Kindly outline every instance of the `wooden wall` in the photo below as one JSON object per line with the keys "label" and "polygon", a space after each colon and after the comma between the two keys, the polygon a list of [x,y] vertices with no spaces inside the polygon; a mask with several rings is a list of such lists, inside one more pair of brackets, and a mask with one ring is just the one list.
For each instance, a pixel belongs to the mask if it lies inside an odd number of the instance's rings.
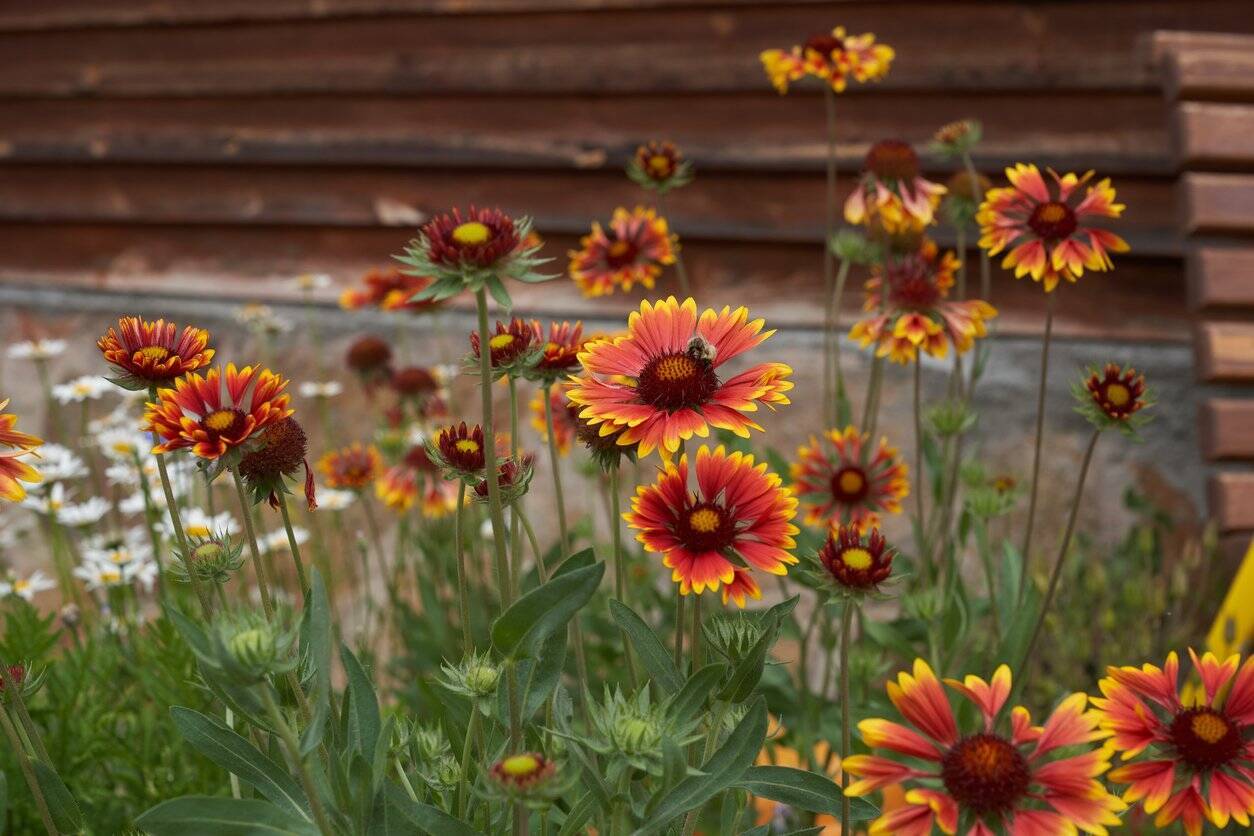
{"label": "wooden wall", "polygon": [[[667,206],[705,299],[751,303],[780,324],[817,325],[824,155],[821,97],[811,89],[777,97],[761,73],[756,54],[838,23],[877,35],[899,51],[889,80],[839,99],[841,167],[849,175],[870,141],[893,135],[921,143],[943,122],[970,115],[984,120],[987,140],[978,163],[987,172],[1021,159],[1112,175],[1128,209],[1122,231],[1134,247],[1111,276],[1095,276],[1062,294],[1060,333],[1134,340],[1186,340],[1190,337],[1169,118],[1148,33],[1161,29],[1254,31],[1249,0],[1097,0],[1093,2],[723,2],[684,0],[58,0],[0,4],[0,282],[264,297],[284,293],[276,278],[314,269],[347,281],[396,252],[422,218],[452,203],[478,202],[532,215],[559,258],[593,219],[641,198],[620,169],[639,140],[663,136],[681,143],[698,165],[698,179]],[[1001,277],[995,290],[1005,332],[1036,330],[1041,319],[1039,288]],[[558,313],[626,309],[630,298],[589,306],[564,282],[518,294],[522,306]]]}

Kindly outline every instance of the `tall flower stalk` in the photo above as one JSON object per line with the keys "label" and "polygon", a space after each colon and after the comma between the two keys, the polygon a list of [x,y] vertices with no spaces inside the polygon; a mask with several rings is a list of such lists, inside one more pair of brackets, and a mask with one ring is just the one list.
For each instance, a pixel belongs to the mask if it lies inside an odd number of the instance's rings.
{"label": "tall flower stalk", "polygon": [[1045,405],[1047,387],[1049,356],[1056,294],[1047,294],[1046,315],[1042,345],[1038,386],[1034,438],[1034,449],[1030,483],[1028,511],[1020,551],[1024,566],[1020,579],[1018,598],[1022,601],[1029,575],[1027,568],[1030,563],[1030,553],[1037,505]]}

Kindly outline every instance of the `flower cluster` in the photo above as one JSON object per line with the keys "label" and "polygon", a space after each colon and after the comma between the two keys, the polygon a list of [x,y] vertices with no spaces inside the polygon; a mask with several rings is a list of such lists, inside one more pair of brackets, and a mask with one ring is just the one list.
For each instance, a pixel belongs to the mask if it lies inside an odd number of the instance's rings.
{"label": "flower cluster", "polygon": [[828,33],[817,34],[789,50],[769,49],[759,54],[762,65],[773,86],[782,94],[786,93],[790,84],[810,75],[821,80],[837,93],[844,92],[851,78],[858,83],[878,81],[886,76],[895,53],[891,47],[876,42],[874,34],[850,35],[839,25]]}
{"label": "flower cluster", "polygon": [[884,140],[874,144],[866,155],[863,173],[845,203],[844,216],[850,224],[866,226],[873,231],[894,235],[920,231],[934,223],[936,210],[941,198],[946,192],[946,187],[921,177],[918,155],[909,144],[900,140]]}

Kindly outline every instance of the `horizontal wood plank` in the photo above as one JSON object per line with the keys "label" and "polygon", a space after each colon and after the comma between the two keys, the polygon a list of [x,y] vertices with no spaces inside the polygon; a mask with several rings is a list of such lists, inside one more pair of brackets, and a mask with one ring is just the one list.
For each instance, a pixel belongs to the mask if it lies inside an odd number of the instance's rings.
{"label": "horizontal wood plank", "polygon": [[1211,476],[1208,485],[1210,511],[1224,532],[1254,530],[1254,472],[1219,472]]}
{"label": "horizontal wood plank", "polygon": [[1209,460],[1254,460],[1254,397],[1246,398],[1214,398],[1206,401],[1201,405],[1200,439],[1205,457]]}
{"label": "horizontal wood plank", "polygon": [[1207,100],[1246,102],[1254,101],[1254,37],[1248,37],[1240,44],[1225,48],[1178,52],[1171,54],[1166,63],[1164,73],[1167,94],[1171,99],[1192,101]]}
{"label": "horizontal wood plank", "polygon": [[1195,347],[1199,378],[1206,382],[1243,382],[1254,383],[1254,322],[1244,321],[1202,321],[1197,327]]}
{"label": "horizontal wood plank", "polygon": [[1254,246],[1225,245],[1206,245],[1190,247],[1187,264],[1190,305],[1195,311],[1230,308],[1254,309]]}
{"label": "horizontal wood plank", "polygon": [[1192,169],[1254,170],[1254,104],[1248,105],[1217,103],[1186,102],[1178,107],[1175,116],[1175,130],[1181,167]]}
{"label": "horizontal wood plank", "polygon": [[[476,16],[472,22],[457,16],[412,16],[108,29],[89,28],[0,34],[0,96],[173,96],[338,93],[440,94],[538,92],[605,94],[762,90],[767,86],[757,56],[762,49],[796,44],[820,27],[813,5],[757,4],[724,9],[692,8],[536,13],[526,18],[529,43],[519,49],[519,18],[507,14]],[[902,56],[878,90],[1154,90],[1159,73],[1140,40],[1140,33],[1175,24],[1240,32],[1254,30],[1254,21],[1241,1],[1185,5],[1162,0],[1134,3],[1103,0],[1084,3],[850,3],[841,8],[840,21],[852,31],[873,31]]]}
{"label": "horizontal wood plank", "polygon": [[[1254,235],[1254,174],[1187,173],[1181,180],[1183,217],[1185,233],[1192,234]],[[1247,275],[1245,280],[1254,286],[1254,277]]]}

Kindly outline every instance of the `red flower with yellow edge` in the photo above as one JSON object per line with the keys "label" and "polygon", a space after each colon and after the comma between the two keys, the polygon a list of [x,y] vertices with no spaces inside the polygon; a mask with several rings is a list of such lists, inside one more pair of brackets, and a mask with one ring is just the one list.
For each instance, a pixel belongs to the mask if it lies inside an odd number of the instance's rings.
{"label": "red flower with yellow edge", "polygon": [[1141,803],[1147,814],[1156,815],[1155,826],[1162,828],[1180,819],[1189,836],[1201,834],[1204,818],[1222,830],[1232,819],[1247,829],[1254,814],[1254,657],[1247,657],[1243,665],[1237,653],[1222,661],[1208,651],[1200,659],[1190,648],[1189,654],[1202,686],[1192,700],[1181,698],[1178,654],[1171,652],[1162,668],[1149,664],[1137,667],[1112,667],[1098,685],[1104,697],[1093,700],[1103,734],[1109,737],[1108,745],[1130,762],[1109,772],[1111,782],[1129,785],[1123,796],[1125,802]]}
{"label": "red flower with yellow edge", "polygon": [[713,451],[703,444],[696,453],[696,491],[688,491],[688,455],[681,456],[677,464],[667,462],[654,485],[638,487],[631,511],[623,516],[647,551],[663,554],[663,564],[672,570],[672,580],[680,584],[681,595],[711,591],[730,584],[739,604],[751,589],[737,573],[738,563],[774,575],[786,575],[788,566],[799,562],[788,550],[796,546],[793,537],[799,530],[792,524],[798,502],[777,475],[768,472],[766,464],[756,464],[753,456],[735,452],[728,454],[721,445]]}
{"label": "red flower with yellow edge", "polygon": [[262,430],[290,416],[294,411],[290,406],[290,395],[285,391],[289,382],[280,375],[259,366],[246,366],[239,370],[232,362],[224,371],[217,367],[209,369],[205,375],[190,373],[176,380],[173,387],[158,390],[158,401],[146,403],[145,424],[161,441],[153,449],[153,453],[165,453],[189,448],[195,456],[207,460],[217,460],[236,452]]}
{"label": "red flower with yellow edge", "polygon": [[813,525],[824,525],[829,527],[852,526],[860,532],[880,526],[880,513],[897,514],[901,512],[900,501],[909,494],[908,467],[899,457],[897,449],[888,445],[886,438],[881,438],[877,447],[872,445],[870,437],[851,425],[842,430],[830,428],[820,439],[813,436],[797,450],[797,461],[790,466],[795,491],[807,510],[806,523]]}
{"label": "red flower with yellow edge", "polygon": [[413,301],[413,297],[428,287],[433,281],[430,277],[405,275],[396,267],[372,268],[362,278],[362,286],[344,290],[338,299],[341,309],[354,310],[371,307],[386,311],[401,310],[415,312],[429,310],[439,304],[432,301]]}
{"label": "red flower with yellow edge", "polygon": [[763,404],[770,408],[790,402],[784,393],[792,389],[791,368],[781,363],[761,363],[723,381],[717,372],[722,365],[768,339],[775,331],[763,331],[764,320],[749,320],[747,308],[707,309],[698,316],[695,300],[688,298],[682,304],[672,297],[656,303],[642,302],[639,311],[629,315],[627,335],[591,342],[579,358],[587,374],[574,379],[567,397],[581,407],[580,417],[599,427],[602,436],[617,433],[620,446],[639,445],[638,453],[642,457],[661,447],[668,455],[678,450],[681,441],[696,436],[707,437],[710,427],[730,430],[743,438],[762,427],[745,416]]}
{"label": "red flower with yellow edge", "polygon": [[581,322],[550,322],[546,341],[543,327],[539,321],[531,319],[530,326],[533,332],[532,343],[543,346],[540,357],[528,373],[529,377],[548,384],[566,378],[580,370],[578,355],[583,349],[586,342],[583,336],[583,327]]}
{"label": "red flower with yellow edge", "polygon": [[876,43],[874,34],[848,35],[843,27],[835,27],[831,32],[812,36],[803,45],[795,46],[789,50],[771,49],[763,51],[759,56],[768,78],[781,95],[787,92],[789,84],[809,75],[820,78],[839,94],[846,89],[850,78],[859,83],[878,81],[886,76],[896,52],[890,46]]}
{"label": "red flower with yellow edge", "polygon": [[[564,456],[568,454],[576,433],[578,408],[568,401],[564,388],[554,387],[548,390],[554,430],[554,444],[559,455]],[[532,426],[539,434],[542,441],[549,442],[545,409],[545,390],[537,390],[529,405]]]}
{"label": "red flower with yellow edge", "polygon": [[427,450],[431,459],[444,470],[446,479],[458,479],[467,482],[476,481],[483,478],[486,464],[485,442],[482,427],[477,424],[469,427],[463,420],[459,425],[446,427],[439,432],[433,442],[429,440]]}
{"label": "red flower with yellow edge", "polygon": [[355,442],[350,445],[324,454],[318,461],[318,468],[323,474],[327,485],[332,488],[360,491],[370,485],[378,476],[382,468],[382,459],[378,449],[371,445]]}
{"label": "red flower with yellow edge", "polygon": [[935,222],[936,209],[947,190],[945,186],[929,181],[921,176],[918,156],[910,144],[900,140],[883,140],[872,145],[865,158],[865,169],[845,203],[844,216],[849,223],[882,230],[891,236],[921,230]]}
{"label": "red flower with yellow edge", "polygon": [[873,592],[890,577],[895,553],[877,528],[872,528],[865,537],[855,526],[841,526],[831,533],[818,555],[819,561],[825,570],[827,576],[841,593],[859,594]]}
{"label": "red flower with yellow edge", "polygon": [[1125,369],[1114,363],[1108,363],[1100,373],[1093,372],[1086,383],[1086,387],[1092,398],[1093,403],[1111,420],[1120,421],[1126,420],[1145,406],[1143,398],[1146,391],[1145,379],[1132,368]]}
{"label": "red flower with yellow edge", "polygon": [[443,516],[456,509],[456,489],[451,482],[443,481],[439,466],[433,461],[424,447],[415,446],[408,451],[400,462],[388,469],[375,484],[376,494],[388,508],[398,512],[408,511],[420,498],[422,514],[431,519]]}
{"label": "red flower with yellow edge", "polygon": [[42,475],[35,469],[20,459],[29,454],[37,455],[33,450],[43,444],[43,440],[35,436],[18,430],[17,426],[18,416],[3,412],[9,403],[9,399],[4,399],[0,404],[0,444],[11,449],[0,451],[0,498],[13,502],[18,502],[25,498],[27,492],[21,482],[34,484],[42,481]]}
{"label": "red flower with yellow edge", "polygon": [[1125,240],[1115,234],[1090,223],[1093,219],[1120,217],[1125,207],[1115,202],[1116,194],[1108,178],[1081,190],[1094,176],[1092,170],[1081,176],[1071,173],[1060,176],[1050,168],[1051,187],[1035,165],[1019,163],[1005,171],[1011,186],[988,190],[977,214],[981,235],[978,245],[992,256],[1010,248],[1002,262],[1002,268],[1013,268],[1016,279],[1030,274],[1034,281],[1043,282],[1046,293],[1053,291],[1060,279],[1075,283],[1086,269],[1102,272],[1114,269],[1109,252],[1126,252],[1129,248]]}
{"label": "red flower with yellow edge", "polygon": [[652,209],[637,207],[631,211],[619,206],[614,212],[607,231],[594,221],[590,233],[580,240],[580,249],[570,251],[569,273],[585,297],[596,297],[611,294],[618,288],[628,292],[638,283],[651,290],[664,267],[675,263],[678,244],[677,237],[670,233],[667,222]]}
{"label": "red flower with yellow edge", "polygon": [[674,143],[654,140],[638,147],[628,167],[627,172],[630,179],[642,187],[663,194],[675,188],[681,187],[692,180],[691,163],[683,155]]}
{"label": "red flower with yellow edge", "polygon": [[[498,321],[495,326],[495,332],[488,337],[489,363],[494,375],[519,373],[524,369],[530,369],[539,356],[539,349],[536,345],[537,337],[529,322],[515,317],[507,325]],[[480,368],[481,338],[479,332],[475,331],[469,334],[472,358],[467,364],[467,368],[476,374]]]}
{"label": "red flower with yellow edge", "polygon": [[167,386],[176,378],[209,365],[215,353],[208,345],[209,335],[207,330],[186,326],[180,332],[176,324],[160,319],[154,322],[146,322],[137,316],[119,317],[116,330],[112,327],[96,343],[104,357],[120,374],[111,381],[124,388],[135,390],[143,389],[152,385]]}
{"label": "red flower with yellow edge", "polygon": [[910,675],[903,671],[887,685],[888,696],[909,726],[876,717],[857,724],[865,745],[892,753],[849,756],[843,762],[844,771],[857,778],[846,790],[847,796],[862,796],[890,784],[905,785],[905,804],[879,817],[870,827],[870,834],[929,834],[935,824],[945,834],[955,834],[961,819],[972,821],[967,836],[1073,834],[1078,829],[1097,836],[1105,836],[1107,825],[1117,825],[1125,805],[1095,779],[1109,768],[1110,750],[1089,745],[1101,737],[1094,712],[1085,712],[1087,696],[1078,692],[1061,701],[1042,726],[1032,726],[1028,710],[1019,705],[1010,712],[1008,733],[999,728],[998,717],[1011,691],[1011,671],[1000,665],[989,682],[970,674],[962,681],[946,679],[945,684],[973,703],[983,721],[978,728],[959,730],[947,693],[927,663],[918,658]]}
{"label": "red flower with yellow edge", "polygon": [[[854,324],[849,335],[864,347],[875,344],[877,356],[888,357],[896,363],[914,362],[920,350],[937,357],[946,357],[950,344],[959,354],[970,350],[976,339],[987,335],[986,321],[997,316],[997,310],[982,300],[950,300],[948,296],[959,261],[950,250],[941,251],[933,241],[925,239],[916,253],[893,260],[887,267],[877,266],[866,284],[865,310],[879,312]],[[887,291],[883,288],[887,277]]]}

